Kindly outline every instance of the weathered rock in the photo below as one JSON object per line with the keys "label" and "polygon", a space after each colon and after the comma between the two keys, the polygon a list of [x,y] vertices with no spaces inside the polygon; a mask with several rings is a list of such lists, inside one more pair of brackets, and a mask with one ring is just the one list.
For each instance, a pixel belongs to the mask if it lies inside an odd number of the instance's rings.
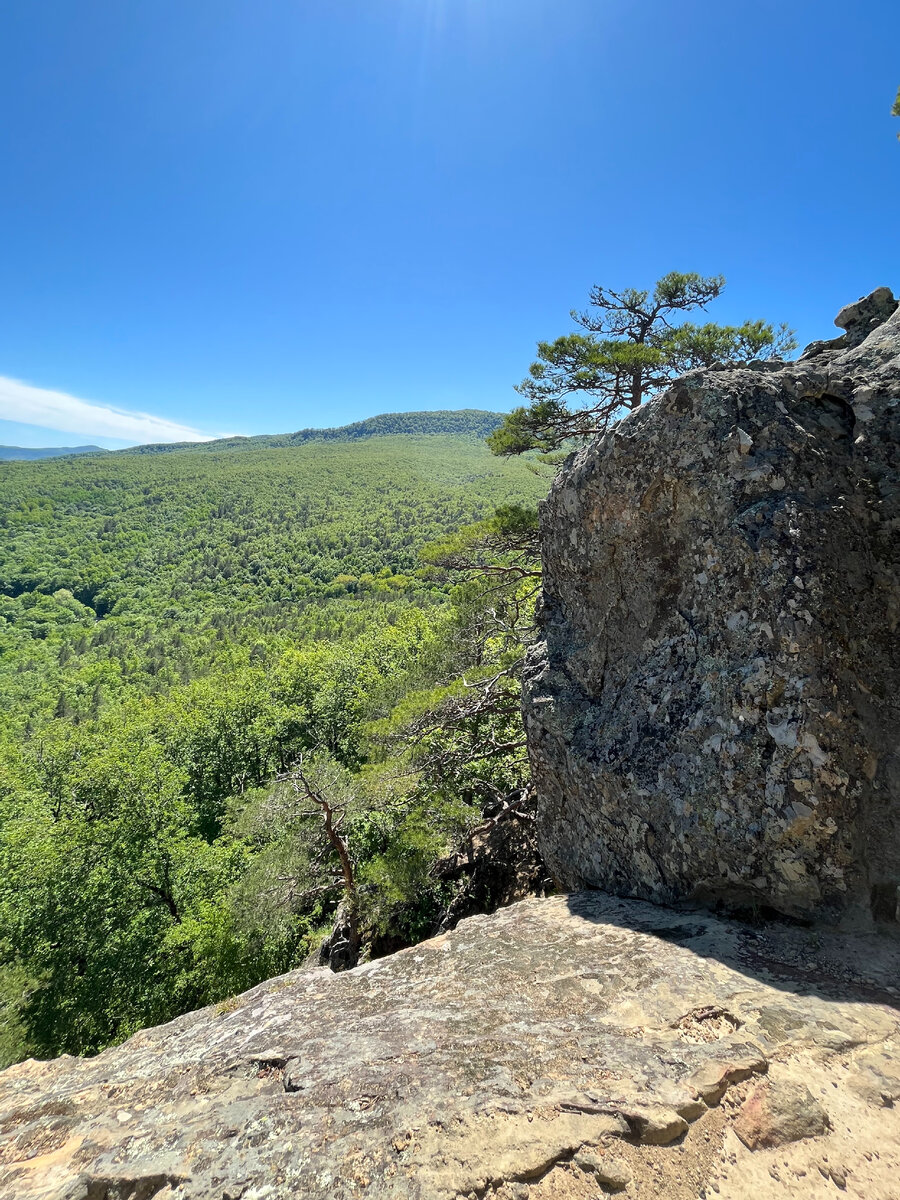
{"label": "weathered rock", "polygon": [[820,1136],[828,1132],[829,1124],[827,1113],[802,1082],[790,1080],[769,1080],[757,1087],[742,1107],[734,1123],[734,1132],[749,1149],[776,1147],[804,1138]]}
{"label": "weathered rock", "polygon": [[606,1155],[601,1156],[592,1151],[580,1151],[575,1156],[575,1164],[584,1171],[594,1175],[600,1183],[604,1184],[611,1190],[620,1190],[628,1185],[633,1177],[631,1170],[621,1159]]}
{"label": "weathered rock", "polygon": [[[688,1130],[688,1121],[675,1110],[660,1104],[631,1104],[622,1105],[619,1110],[627,1122],[632,1134],[641,1142],[648,1145],[667,1145],[683,1135]],[[695,1110],[696,1117],[700,1115],[701,1110]]]}
{"label": "weathered rock", "polygon": [[741,1082],[764,1070],[756,1056],[742,1061],[723,1062],[713,1059],[703,1065],[698,1072],[687,1081],[692,1091],[707,1105],[712,1106],[719,1102],[729,1087],[736,1083]]}
{"label": "weathered rock", "polygon": [[834,321],[835,326],[845,331],[840,337],[824,341],[815,342],[804,350],[801,360],[813,357],[825,350],[837,350],[848,349],[860,344],[874,328],[888,320],[898,307],[897,302],[888,288],[881,287],[854,303],[847,305],[841,309]]}
{"label": "weathered rock", "polygon": [[[900,1110],[831,1080],[883,1078],[895,1060],[900,1014],[881,1003],[900,972],[900,943],[873,935],[821,934],[778,924],[761,933],[709,915],[685,914],[596,894],[530,900],[464,922],[448,935],[338,975],[323,969],[293,972],[230,1001],[144,1032],[95,1058],[23,1063],[0,1075],[0,1199],[12,1200],[265,1200],[366,1197],[375,1200],[451,1200],[472,1195],[499,1200],[574,1200],[628,1184],[642,1200],[694,1200],[714,1166],[711,1154],[729,1112],[727,1088],[750,1086],[773,1059],[779,1068],[801,1059],[827,1088],[829,1109],[844,1097],[842,1154],[874,1199],[900,1175]],[[819,994],[800,995],[806,984],[803,966],[814,952]]]}
{"label": "weathered rock", "polygon": [[547,865],[565,887],[593,886],[668,903],[685,897],[831,920],[852,912],[894,922],[900,914],[900,467],[900,310],[885,288],[839,314],[845,335],[794,363],[758,363],[691,373],[570,460],[553,487],[542,514],[544,642],[531,655],[523,708],[539,805],[539,837]]}

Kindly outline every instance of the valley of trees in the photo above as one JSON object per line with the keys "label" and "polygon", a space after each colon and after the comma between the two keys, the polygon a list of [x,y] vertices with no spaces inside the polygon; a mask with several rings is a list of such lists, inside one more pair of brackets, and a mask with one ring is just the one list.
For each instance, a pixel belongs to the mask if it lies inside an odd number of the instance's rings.
{"label": "valley of trees", "polygon": [[[207,447],[2,464],[0,482],[0,1059],[91,1052],[191,1008],[218,1001],[303,962],[330,931],[347,891],[340,846],[352,864],[354,919],[371,944],[400,945],[428,935],[458,890],[434,865],[489,816],[522,799],[527,783],[518,704],[518,666],[535,590],[534,505],[548,488],[548,470],[532,462],[493,459],[484,444],[480,415],[474,431],[310,440],[293,446]],[[329,838],[321,808],[298,790],[297,769],[334,808],[337,840]],[[464,569],[480,553],[496,567],[494,575]]]}
{"label": "valley of trees", "polygon": [[427,937],[468,902],[466,878],[448,867],[509,815],[526,824],[533,815],[518,692],[540,579],[536,508],[562,455],[650,396],[677,373],[710,363],[782,355],[795,345],[790,330],[754,320],[738,327],[689,323],[682,315],[719,296],[725,280],[671,272],[650,291],[593,289],[590,313],[573,314],[586,331],[543,344],[521,391],[531,403],[503,418],[483,412],[389,414],[339,429],[1,464],[0,493],[0,1064],[33,1054],[89,1053],[192,1008],[221,1001],[322,951],[334,967]]}

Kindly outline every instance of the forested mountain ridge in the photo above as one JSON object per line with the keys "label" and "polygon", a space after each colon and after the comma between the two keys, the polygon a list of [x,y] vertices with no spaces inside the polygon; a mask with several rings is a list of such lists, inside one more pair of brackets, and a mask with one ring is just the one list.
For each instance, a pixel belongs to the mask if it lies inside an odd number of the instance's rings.
{"label": "forested mountain ridge", "polygon": [[72,447],[54,447],[36,448],[0,445],[0,461],[17,460],[24,460],[29,461],[83,454],[108,453],[104,448],[94,445],[87,445]]}
{"label": "forested mountain ridge", "polygon": [[[393,435],[258,448],[251,454],[197,446],[170,454],[112,454],[5,464],[0,476],[0,1058],[10,1061],[27,1052],[93,1051],[145,1025],[230,994],[299,963],[331,927],[340,892],[319,817],[311,820],[279,777],[301,758],[325,775],[345,817],[341,825],[357,873],[360,902],[372,933],[403,943],[428,934],[455,886],[431,873],[431,864],[483,820],[484,806],[520,787],[523,762],[517,679],[504,684],[501,706],[469,712],[465,683],[505,669],[508,659],[503,595],[486,595],[420,558],[421,549],[509,505],[533,506],[549,485],[547,470],[532,462],[498,460],[468,431],[463,434]],[[404,725],[446,698],[455,704],[455,726],[435,733],[426,722],[407,739]],[[473,762],[469,744],[487,731],[497,750]]]}
{"label": "forested mountain ridge", "polygon": [[484,440],[502,424],[504,415],[484,410],[462,409],[380,414],[345,426],[325,428],[307,428],[284,434],[241,436],[236,435],[199,443],[160,443],[131,447],[117,453],[126,454],[150,454],[198,450],[213,451],[275,448],[301,445],[311,441],[349,441],[366,438],[400,435],[465,435]]}

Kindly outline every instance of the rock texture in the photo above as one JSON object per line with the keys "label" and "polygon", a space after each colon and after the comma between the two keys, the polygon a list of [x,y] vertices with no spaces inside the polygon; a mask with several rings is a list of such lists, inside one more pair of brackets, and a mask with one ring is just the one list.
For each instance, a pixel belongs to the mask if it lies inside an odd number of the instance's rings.
{"label": "rock texture", "polygon": [[[703,914],[684,914],[591,893],[525,901],[494,914],[467,919],[453,933],[339,975],[320,968],[275,979],[231,1001],[145,1032],[93,1059],[22,1063],[0,1075],[0,1197],[5,1200],[275,1200],[287,1197],[388,1200],[584,1200],[615,1192],[642,1200],[830,1195],[836,1178],[858,1200],[896,1200],[900,1168],[900,996],[900,942],[874,935],[821,934],[777,923],[759,931]],[[764,1132],[753,1152],[732,1131],[740,1113],[795,1139],[772,1150]]]}
{"label": "rock texture", "polygon": [[691,373],[568,461],[541,514],[545,573],[542,621],[545,640],[531,659],[523,704],[539,805],[541,849],[552,872],[565,887],[594,886],[665,903],[685,897],[829,920],[855,913],[890,922],[900,918],[900,369],[900,312],[888,289],[882,289],[838,314],[842,337],[813,345],[796,363],[758,363]]}
{"label": "rock texture", "polygon": [[734,1132],[749,1149],[754,1150],[763,1147],[774,1147],[806,1138],[824,1135],[829,1129],[828,1115],[803,1082],[786,1080],[767,1080],[756,1089],[743,1105],[734,1123]]}

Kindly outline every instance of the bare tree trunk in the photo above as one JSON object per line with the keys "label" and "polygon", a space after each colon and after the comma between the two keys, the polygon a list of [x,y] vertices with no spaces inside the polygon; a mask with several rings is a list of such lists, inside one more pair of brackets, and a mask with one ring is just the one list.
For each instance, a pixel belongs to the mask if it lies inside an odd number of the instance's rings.
{"label": "bare tree trunk", "polygon": [[326,835],[337,855],[340,864],[345,893],[343,907],[348,930],[348,956],[352,966],[358,958],[361,940],[357,886],[353,864],[346,843],[335,822],[335,808],[324,793],[312,784],[300,765],[296,766],[288,775],[294,791],[316,806],[322,815]]}
{"label": "bare tree trunk", "polygon": [[643,385],[642,371],[639,369],[632,373],[632,378],[631,395],[629,405],[632,410],[639,407],[642,401],[644,388]]}

